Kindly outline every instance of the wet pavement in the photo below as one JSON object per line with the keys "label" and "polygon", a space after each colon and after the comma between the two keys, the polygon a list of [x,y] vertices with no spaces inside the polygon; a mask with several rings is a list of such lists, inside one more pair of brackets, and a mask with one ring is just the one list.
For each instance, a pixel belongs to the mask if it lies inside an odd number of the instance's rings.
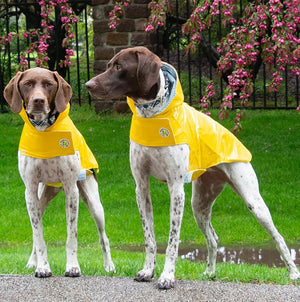
{"label": "wet pavement", "polygon": [[40,279],[33,276],[7,275],[0,275],[0,301],[11,302],[51,302],[70,301],[74,302],[79,301],[124,302],[146,301],[149,302],[174,302],[229,301],[233,302],[238,301],[246,302],[248,301],[265,302],[269,301],[284,302],[293,302],[300,301],[300,287],[291,285],[279,285],[228,283],[215,282],[209,281],[187,281],[177,280],[175,284],[175,288],[170,290],[157,290],[157,280],[146,283],[139,283],[130,278],[108,277],[95,277],[83,276],[79,278],[69,278],[56,276],[44,279]]}

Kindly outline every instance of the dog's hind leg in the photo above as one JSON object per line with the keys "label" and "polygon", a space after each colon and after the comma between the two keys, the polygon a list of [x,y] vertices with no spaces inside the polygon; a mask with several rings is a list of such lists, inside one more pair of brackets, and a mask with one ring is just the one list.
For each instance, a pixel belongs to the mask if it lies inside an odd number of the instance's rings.
{"label": "dog's hind leg", "polygon": [[216,198],[222,191],[225,185],[224,178],[219,172],[213,169],[210,169],[202,175],[192,183],[192,206],[194,217],[198,226],[204,234],[206,241],[208,251],[207,264],[206,271],[203,273],[213,277],[215,273],[217,251],[218,237],[211,223],[211,217],[212,207]]}
{"label": "dog's hind leg", "polygon": [[115,272],[115,267],[111,258],[110,248],[109,241],[106,234],[105,229],[105,219],[103,207],[100,200],[98,189],[98,184],[96,179],[94,175],[89,175],[86,180],[76,182],[77,183],[79,190],[80,195],[83,200],[87,206],[94,220],[98,230],[101,248],[102,248],[104,267],[107,272]]}
{"label": "dog's hind leg", "polygon": [[284,260],[289,272],[291,279],[300,279],[300,274],[290,254],[290,252],[283,238],[278,231],[275,226],[268,208],[261,196],[259,191],[259,187],[256,175],[250,163],[235,162],[235,163],[225,164],[221,165],[222,169],[226,174],[228,178],[228,181],[231,186],[244,201],[259,223],[261,224],[274,240],[277,248]]}
{"label": "dog's hind leg", "polygon": [[[42,216],[43,216],[46,209],[51,200],[60,192],[61,188],[59,187],[48,186],[41,183],[39,183],[38,192],[38,197],[40,201],[41,211]],[[33,246],[31,255],[28,261],[26,266],[29,268],[35,268],[37,265],[37,260],[36,247],[34,243],[33,242]]]}

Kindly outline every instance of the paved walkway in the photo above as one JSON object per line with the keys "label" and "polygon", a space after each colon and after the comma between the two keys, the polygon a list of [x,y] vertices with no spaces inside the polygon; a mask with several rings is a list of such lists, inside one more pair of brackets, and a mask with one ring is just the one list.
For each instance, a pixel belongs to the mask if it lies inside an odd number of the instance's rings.
{"label": "paved walkway", "polygon": [[190,302],[213,301],[236,301],[243,302],[247,301],[264,302],[279,302],[300,301],[300,287],[291,285],[287,286],[275,285],[266,285],[231,283],[224,283],[208,281],[183,281],[177,280],[175,284],[175,288],[170,290],[158,290],[156,286],[157,282],[139,283],[130,278],[108,277],[98,277],[84,276],[77,278],[68,278],[59,276],[43,279],[39,279],[32,276],[8,275],[0,275],[0,301],[12,302],[33,302],[37,301],[42,302],[70,301],[74,302],[78,301],[125,302],[133,302],[137,301],[148,302]]}

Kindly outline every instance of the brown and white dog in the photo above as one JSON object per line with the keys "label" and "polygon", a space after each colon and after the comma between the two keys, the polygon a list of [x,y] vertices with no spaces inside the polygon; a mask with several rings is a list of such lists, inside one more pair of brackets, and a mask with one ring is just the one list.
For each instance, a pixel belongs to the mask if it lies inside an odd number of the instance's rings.
{"label": "brown and white dog", "polygon": [[[156,261],[156,246],[153,223],[153,216],[151,199],[149,191],[149,176],[152,175],[158,179],[167,182],[171,198],[170,211],[170,230],[164,269],[158,281],[158,287],[164,289],[174,287],[174,280],[175,266],[178,253],[180,230],[185,200],[183,175],[186,175],[189,164],[190,147],[186,144],[176,144],[168,146],[150,146],[146,143],[140,144],[130,139],[130,160],[131,168],[136,184],[136,197],[144,232],[146,256],[144,267],[136,276],[136,281],[148,281],[153,277]],[[260,194],[257,178],[249,159],[248,161],[222,162],[216,165],[209,166],[204,173],[193,181],[192,206],[195,220],[205,236],[208,250],[208,259],[205,273],[213,276],[215,269],[218,238],[210,222],[213,203],[224,187],[227,182],[244,201],[249,209],[274,240],[279,251],[287,266],[291,279],[298,279],[300,275],[283,238],[275,227],[268,209]],[[166,79],[162,71],[162,61],[145,47],[136,47],[123,50],[114,56],[108,64],[107,71],[95,77],[86,83],[86,87],[92,96],[96,98],[119,98],[123,96],[130,97],[133,102],[133,122],[136,118],[139,123],[146,122],[148,132],[154,131],[155,127],[151,127],[151,121],[162,112],[168,111],[168,106],[172,107],[173,99],[170,104],[165,104],[164,95],[166,91]],[[139,129],[135,125],[130,134],[143,140],[151,134],[145,132],[135,136]],[[169,129],[165,129],[159,133],[163,136],[169,136]],[[207,133],[197,133],[201,137]],[[213,122],[215,127],[217,122]],[[182,124],[177,127],[185,126]]]}
{"label": "brown and white dog", "polygon": [[[19,171],[26,188],[25,193],[26,203],[31,223],[33,235],[33,249],[26,267],[36,268],[35,277],[48,277],[52,275],[47,256],[46,244],[43,235],[42,218],[48,204],[60,191],[61,187],[46,185],[50,183],[61,183],[66,197],[67,235],[66,251],[67,253],[66,276],[76,277],[81,275],[80,269],[77,258],[77,226],[79,194],[87,206],[97,226],[103,254],[104,266],[107,272],[116,270],[111,258],[109,242],[105,232],[105,223],[103,207],[100,201],[96,177],[93,172],[83,180],[78,181],[78,177],[81,167],[78,152],[74,154],[49,158],[37,158],[22,154],[19,149],[18,158]],[[23,119],[30,120],[30,126],[24,125],[29,128],[39,137],[39,133],[45,133],[49,127],[53,126],[61,113],[65,112],[72,95],[71,86],[57,73],[41,68],[34,68],[18,73],[7,85],[3,95],[14,113],[24,113]],[[40,144],[45,144],[44,149],[48,150],[47,141],[40,141],[38,137],[35,143],[38,149]],[[34,137],[29,136],[29,145]],[[77,131],[74,124],[69,120]],[[80,139],[84,139],[79,135]]]}

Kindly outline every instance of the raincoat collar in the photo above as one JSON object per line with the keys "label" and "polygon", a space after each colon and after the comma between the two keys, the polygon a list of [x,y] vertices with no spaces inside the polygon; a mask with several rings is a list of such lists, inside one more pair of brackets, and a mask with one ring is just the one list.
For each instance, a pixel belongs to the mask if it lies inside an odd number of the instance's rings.
{"label": "raincoat collar", "polygon": [[166,90],[165,94],[152,102],[147,104],[139,105],[134,103],[132,99],[128,97],[127,101],[131,110],[134,114],[138,114],[137,109],[141,112],[151,110],[155,113],[150,117],[159,117],[160,114],[164,114],[173,108],[183,104],[184,100],[184,97],[181,85],[178,80],[178,76],[176,71],[173,66],[167,63],[162,62],[162,73],[165,78],[165,86]]}
{"label": "raincoat collar", "polygon": [[[70,104],[68,102],[66,109],[62,112],[57,115],[55,121],[52,122],[51,126],[45,129],[46,132],[50,132],[54,128],[56,124],[58,124],[69,115],[70,108]],[[28,126],[33,130],[40,132],[35,128],[33,124],[29,118],[25,109],[23,105],[20,113],[19,114],[27,126]],[[51,117],[50,118],[51,120]]]}

